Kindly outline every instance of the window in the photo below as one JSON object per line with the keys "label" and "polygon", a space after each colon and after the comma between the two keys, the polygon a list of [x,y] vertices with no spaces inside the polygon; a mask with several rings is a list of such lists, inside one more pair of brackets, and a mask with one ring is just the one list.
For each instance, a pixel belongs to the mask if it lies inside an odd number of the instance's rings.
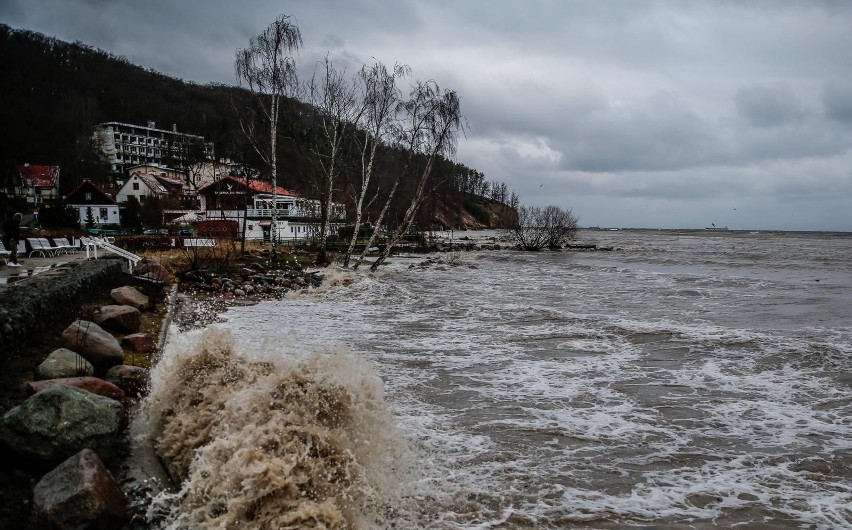
{"label": "window", "polygon": [[100,208],[99,215],[100,219],[104,220],[104,221],[108,219],[108,209],[106,208]]}
{"label": "window", "polygon": [[138,182],[134,182],[132,185],[134,191],[138,191],[140,188],[139,184]]}
{"label": "window", "polygon": [[90,201],[92,200],[92,196],[91,192],[85,192],[85,199],[86,201]]}

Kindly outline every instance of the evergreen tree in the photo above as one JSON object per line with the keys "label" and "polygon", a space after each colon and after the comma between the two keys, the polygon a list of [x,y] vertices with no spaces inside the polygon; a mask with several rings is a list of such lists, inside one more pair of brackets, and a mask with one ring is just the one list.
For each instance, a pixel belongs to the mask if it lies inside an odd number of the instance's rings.
{"label": "evergreen tree", "polygon": [[131,195],[125,203],[121,207],[121,225],[125,228],[133,230],[139,230],[142,228],[141,205],[135,196]]}
{"label": "evergreen tree", "polygon": [[93,212],[91,206],[87,206],[86,210],[85,225],[86,228],[93,228],[95,225],[95,220]]}
{"label": "evergreen tree", "polygon": [[150,227],[158,227],[162,226],[163,207],[159,198],[155,196],[150,196],[142,203],[140,211],[141,220],[144,225]]}

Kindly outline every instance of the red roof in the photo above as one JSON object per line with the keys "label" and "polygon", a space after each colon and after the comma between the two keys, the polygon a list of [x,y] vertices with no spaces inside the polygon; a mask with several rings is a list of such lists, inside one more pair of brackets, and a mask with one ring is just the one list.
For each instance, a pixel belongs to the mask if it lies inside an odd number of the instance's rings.
{"label": "red roof", "polygon": [[[229,180],[248,188],[255,193],[266,193],[271,194],[273,193],[273,189],[272,185],[266,182],[255,180],[248,180],[244,178],[229,175],[224,177],[219,181],[211,182],[201,188],[199,192],[216,185],[220,182]],[[283,196],[295,196],[294,192],[285,189],[279,186],[275,186],[276,194]]]}
{"label": "red roof", "polygon": [[56,187],[60,169],[59,166],[51,166],[23,164],[18,167],[19,172],[23,185],[46,188],[52,187]]}
{"label": "red roof", "polygon": [[[263,181],[253,180],[248,180],[243,178],[233,177],[228,177],[248,187],[252,190],[258,193],[273,193],[273,186],[269,183]],[[292,196],[295,194],[279,186],[276,186],[277,195]]]}

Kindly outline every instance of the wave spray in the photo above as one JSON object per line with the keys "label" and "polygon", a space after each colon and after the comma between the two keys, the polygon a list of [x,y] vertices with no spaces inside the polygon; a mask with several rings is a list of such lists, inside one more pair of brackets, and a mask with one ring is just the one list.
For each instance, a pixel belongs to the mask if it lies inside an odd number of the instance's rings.
{"label": "wave spray", "polygon": [[161,493],[148,515],[165,521],[165,528],[346,528],[370,526],[396,503],[392,498],[405,461],[406,444],[384,402],[382,382],[359,357],[345,354],[313,354],[300,360],[281,352],[237,353],[233,337],[226,331],[209,328],[172,345],[154,371],[144,416],[153,445],[172,478],[180,485],[177,493]]}

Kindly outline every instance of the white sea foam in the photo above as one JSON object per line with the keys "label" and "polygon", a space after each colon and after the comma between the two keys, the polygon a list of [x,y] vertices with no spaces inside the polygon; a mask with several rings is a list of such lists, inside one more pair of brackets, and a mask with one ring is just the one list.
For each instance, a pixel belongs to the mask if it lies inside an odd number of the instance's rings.
{"label": "white sea foam", "polygon": [[180,486],[178,493],[162,493],[151,514],[167,528],[344,528],[367,525],[383,516],[388,506],[399,506],[400,479],[408,466],[407,445],[397,430],[384,403],[382,383],[357,356],[290,351],[267,344],[236,344],[228,332],[210,328],[186,335],[171,345],[152,375],[154,383],[145,404],[149,435],[170,474]]}
{"label": "white sea foam", "polygon": [[[776,239],[747,241],[741,262],[721,237],[680,241],[673,235],[663,241],[626,232],[605,238],[629,237],[629,251],[579,254],[490,252],[466,256],[480,267],[407,268],[423,257],[395,258],[377,274],[359,273],[328,288],[296,298],[231,309],[222,325],[251,350],[286,351],[289,358],[309,362],[313,355],[358,359],[356,372],[380,377],[385,388],[382,427],[396,432],[417,463],[396,480],[394,505],[366,526],[425,528],[477,528],[652,527],[852,528],[852,460],[852,384],[843,375],[852,354],[852,329],[836,312],[852,312],[851,287],[844,287],[843,260],[834,258],[815,264],[793,257]],[[797,279],[804,272],[834,279],[829,292]],[[796,241],[815,255],[839,252],[807,241]]]}

